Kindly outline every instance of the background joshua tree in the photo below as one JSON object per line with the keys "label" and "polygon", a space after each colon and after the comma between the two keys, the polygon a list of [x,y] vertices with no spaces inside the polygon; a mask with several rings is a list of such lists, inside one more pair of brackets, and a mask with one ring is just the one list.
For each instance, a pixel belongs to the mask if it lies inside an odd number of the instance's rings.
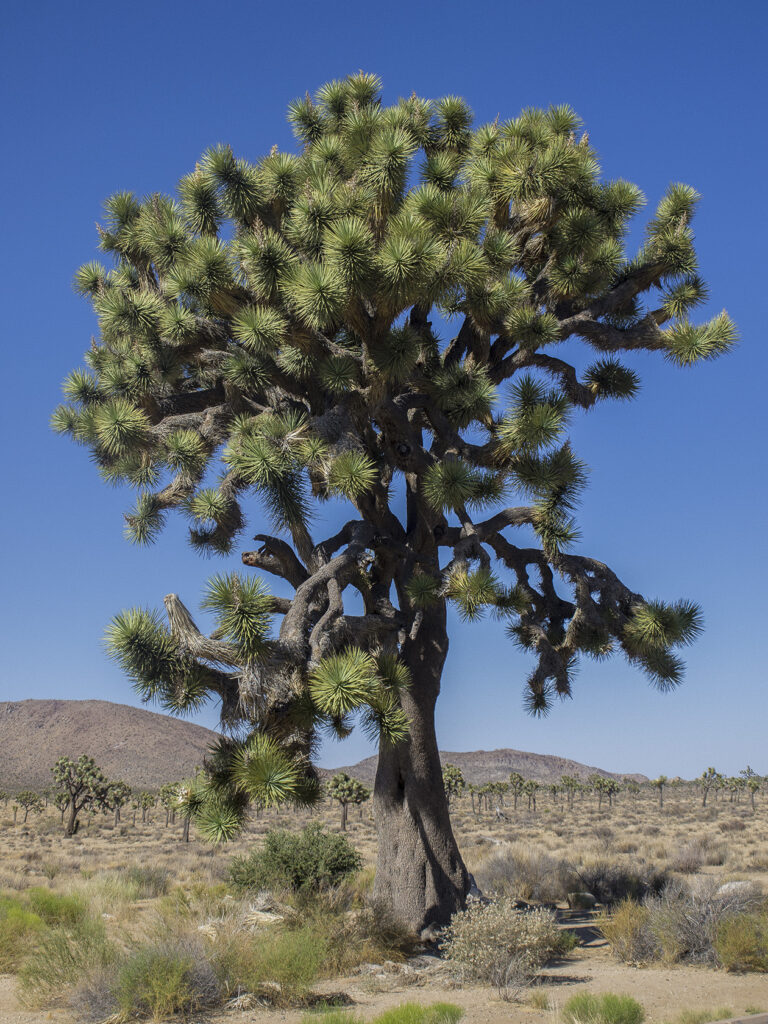
{"label": "background joshua tree", "polygon": [[721,774],[717,772],[715,768],[711,766],[704,770],[698,781],[702,791],[702,807],[706,806],[707,801],[710,790],[714,787],[716,792],[719,784],[723,778]]}
{"label": "background joshua tree", "polygon": [[371,791],[359,781],[342,772],[333,776],[326,785],[329,796],[341,805],[341,814],[340,827],[345,832],[347,821],[347,809],[349,804],[360,805],[370,797]]}
{"label": "background joshua tree", "polygon": [[663,795],[665,786],[668,784],[668,779],[665,775],[661,775],[655,779],[651,780],[651,786],[658,790],[659,800],[659,808],[663,809]]}
{"label": "background joshua tree", "polygon": [[[621,651],[663,690],[679,683],[683,667],[673,648],[693,640],[701,626],[695,605],[645,600],[597,558],[567,552],[577,535],[572,516],[586,474],[566,435],[571,414],[638,393],[639,376],[618,357],[643,350],[682,366],[719,356],[733,344],[736,329],[725,313],[698,327],[689,318],[707,294],[698,272],[691,223],[699,196],[688,185],[672,185],[649,222],[639,253],[625,252],[627,227],[644,202],[640,190],[625,180],[602,181],[597,156],[572,109],[556,106],[474,128],[468,105],[453,95],[433,102],[413,96],[386,108],[377,77],[361,73],[325,86],[288,107],[301,150],[246,162],[224,145],[211,149],[179,183],[177,196],[116,194],[109,199],[99,246],[115,260],[111,270],[92,262],[77,272],[76,286],[93,301],[101,335],[63,386],[68,403],[54,412],[53,427],[87,446],[106,481],[137,487],[138,501],[126,519],[128,536],[139,544],[154,542],[172,510],[189,519],[191,544],[200,552],[228,555],[247,524],[251,499],[260,501],[258,547],[241,554],[245,566],[280,577],[292,596],[270,596],[260,576],[231,573],[213,577],[203,603],[218,619],[210,637],[200,632],[178,596],[166,597],[167,626],[156,612],[137,609],[118,615],[108,634],[113,650],[146,698],[183,712],[217,696],[230,733],[211,763],[204,833],[218,840],[235,834],[250,803],[316,800],[320,788],[311,764],[319,726],[347,735],[354,711],[381,745],[374,797],[378,839],[377,893],[412,927],[444,923],[464,900],[469,881],[451,830],[434,729],[434,711],[448,649],[447,604],[452,601],[467,620],[494,614],[535,663],[525,688],[527,710],[543,715],[554,698],[569,696],[577,660]],[[340,526],[320,539],[312,515],[326,501]]]}
{"label": "background joshua tree", "polygon": [[40,811],[43,807],[43,799],[36,793],[28,789],[17,794],[15,798],[17,803],[24,811],[23,823],[27,822],[28,816],[30,811]]}
{"label": "background joshua tree", "polygon": [[121,819],[121,808],[127,804],[131,798],[132,794],[132,789],[128,784],[122,781],[116,781],[110,783],[107,788],[104,800],[104,808],[114,811],[114,824],[117,825]]}
{"label": "background joshua tree", "polygon": [[80,812],[104,806],[109,790],[109,783],[92,758],[82,754],[76,761],[67,757],[60,757],[51,770],[56,784],[67,799],[66,808],[69,812],[65,830],[67,836],[73,836],[78,831]]}
{"label": "background joshua tree", "polygon": [[458,766],[448,763],[442,767],[442,778],[447,800],[449,804],[454,799],[460,797],[464,790],[466,785],[462,770]]}

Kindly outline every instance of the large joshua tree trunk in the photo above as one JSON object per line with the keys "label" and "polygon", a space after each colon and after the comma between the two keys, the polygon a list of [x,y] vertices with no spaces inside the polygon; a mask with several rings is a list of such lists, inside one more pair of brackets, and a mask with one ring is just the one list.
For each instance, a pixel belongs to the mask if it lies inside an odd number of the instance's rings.
{"label": "large joshua tree trunk", "polygon": [[409,739],[395,746],[381,745],[374,790],[374,805],[378,842],[378,853],[374,895],[391,907],[397,917],[418,932],[447,924],[452,914],[462,907],[469,888],[468,875],[453,835],[443,783],[434,722],[434,711],[448,645],[444,609],[426,614],[414,638],[406,642],[402,654],[412,672],[412,685],[402,698],[403,707],[411,721]]}

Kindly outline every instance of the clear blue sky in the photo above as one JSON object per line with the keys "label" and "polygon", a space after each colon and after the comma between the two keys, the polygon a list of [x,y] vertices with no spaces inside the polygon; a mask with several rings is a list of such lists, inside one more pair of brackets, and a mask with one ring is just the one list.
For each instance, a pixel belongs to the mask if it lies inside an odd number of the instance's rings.
{"label": "clear blue sky", "polygon": [[[696,225],[702,270],[711,287],[710,314],[726,306],[741,328],[739,350],[717,363],[681,373],[654,358],[637,359],[645,387],[635,403],[607,405],[576,421],[573,437],[592,471],[580,516],[584,550],[610,563],[633,588],[649,596],[694,598],[703,605],[708,630],[689,655],[687,682],[673,695],[660,695],[622,661],[583,666],[572,700],[541,721],[528,719],[521,709],[521,686],[529,667],[494,623],[455,627],[439,710],[439,738],[443,749],[511,747],[568,756],[609,769],[691,776],[710,763],[732,774],[747,763],[767,774],[765,637],[766,473],[765,205],[766,147],[764,50],[768,7],[758,2],[643,3],[494,2],[281,3],[54,3],[45,1],[6,10],[0,56],[4,116],[2,173],[3,395],[4,482],[0,698],[97,698],[136,703],[130,685],[104,656],[100,639],[111,614],[130,604],[156,604],[173,589],[194,609],[204,580],[217,566],[193,556],[177,523],[150,549],[134,549],[123,540],[121,514],[132,499],[101,484],[84,451],[48,432],[48,420],[65,373],[78,364],[96,324],[89,307],[70,288],[74,270],[95,255],[95,226],[103,199],[117,189],[170,191],[208,145],[226,140],[239,155],[255,159],[274,145],[293,146],[284,111],[289,99],[359,68],[382,75],[388,102],[408,94],[463,94],[481,121],[515,115],[524,106],[569,103],[582,115],[607,174],[636,181],[653,206],[670,180],[690,182],[704,195]],[[325,764],[349,763],[370,750],[361,736],[324,750]]]}

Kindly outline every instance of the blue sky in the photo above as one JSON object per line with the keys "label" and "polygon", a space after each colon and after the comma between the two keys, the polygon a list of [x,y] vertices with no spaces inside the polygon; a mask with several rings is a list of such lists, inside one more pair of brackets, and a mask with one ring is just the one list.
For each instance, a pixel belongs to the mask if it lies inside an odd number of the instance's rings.
{"label": "blue sky", "polygon": [[[645,386],[635,403],[607,405],[575,420],[572,436],[592,472],[580,515],[583,550],[607,562],[638,592],[665,598],[690,597],[702,603],[708,629],[689,655],[687,680],[676,694],[660,695],[622,661],[583,666],[571,700],[540,722],[522,713],[521,690],[528,667],[494,622],[454,627],[438,717],[439,740],[445,750],[509,747],[567,756],[609,769],[692,776],[711,763],[732,774],[748,763],[767,774],[764,601],[766,540],[764,273],[765,83],[762,48],[768,26],[764,3],[585,2],[391,3],[217,3],[43,3],[5,12],[0,58],[4,114],[2,282],[4,286],[3,415],[5,498],[0,504],[3,545],[0,699],[97,698],[136,703],[130,685],[104,655],[100,638],[110,616],[124,606],[156,604],[173,589],[194,609],[205,577],[228,564],[202,561],[189,551],[180,523],[170,528],[152,549],[135,549],[122,539],[122,515],[131,495],[105,488],[82,450],[50,433],[47,423],[64,375],[79,362],[96,324],[89,307],[70,288],[74,270],[95,255],[95,224],[105,197],[116,190],[170,191],[208,145],[225,140],[244,158],[294,146],[284,115],[289,99],[359,68],[382,75],[387,102],[403,95],[463,94],[481,122],[531,106],[567,102],[582,115],[607,177],[627,177],[642,188],[652,208],[669,181],[691,182],[704,196],[695,225],[702,270],[712,289],[708,315],[727,307],[742,331],[739,349],[722,361],[681,373],[653,358],[636,359]],[[350,763],[370,751],[362,736],[323,750],[324,764]],[[213,710],[200,719],[214,725]]]}

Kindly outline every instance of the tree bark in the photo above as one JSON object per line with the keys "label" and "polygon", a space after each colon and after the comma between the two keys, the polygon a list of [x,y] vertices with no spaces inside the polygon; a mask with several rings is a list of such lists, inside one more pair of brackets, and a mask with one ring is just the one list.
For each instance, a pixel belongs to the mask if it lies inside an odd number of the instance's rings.
{"label": "tree bark", "polygon": [[69,806],[69,815],[65,833],[69,837],[73,836],[77,830],[77,818],[79,810],[74,799],[72,799]]}
{"label": "tree bark", "polygon": [[448,645],[444,608],[426,612],[414,638],[405,641],[401,655],[411,671],[412,685],[402,696],[402,706],[410,721],[409,739],[395,746],[381,745],[374,789],[374,807],[379,851],[373,896],[389,906],[396,916],[418,933],[446,925],[453,914],[463,907],[469,888],[468,874],[453,835],[443,782],[434,722],[434,711]]}

